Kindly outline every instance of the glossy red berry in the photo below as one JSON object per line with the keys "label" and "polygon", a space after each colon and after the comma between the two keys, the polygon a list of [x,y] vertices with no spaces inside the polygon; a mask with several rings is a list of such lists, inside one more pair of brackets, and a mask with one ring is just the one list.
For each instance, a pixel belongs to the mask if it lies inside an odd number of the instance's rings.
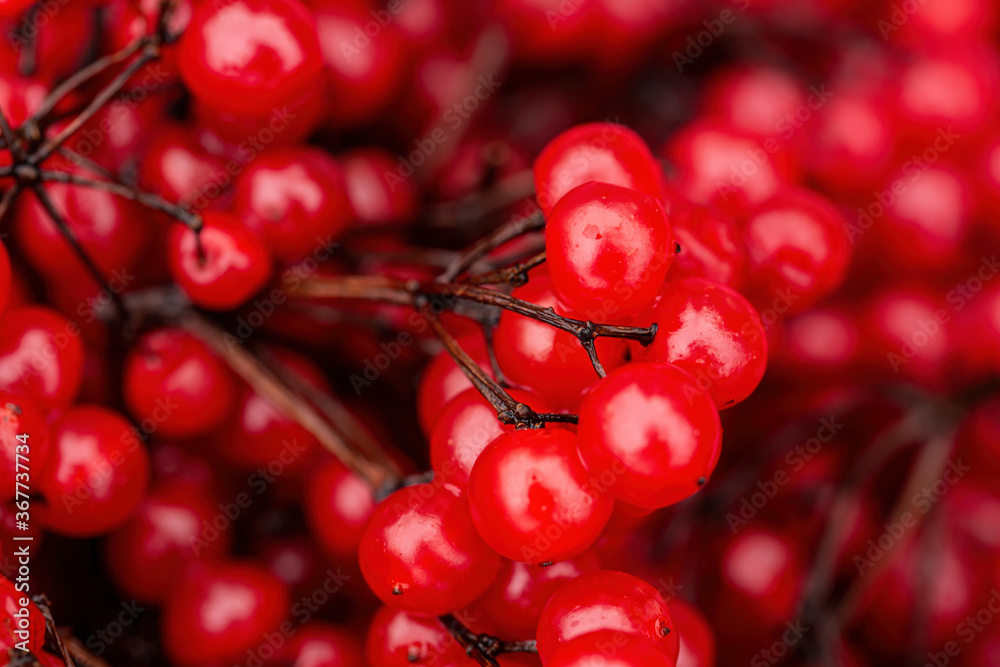
{"label": "glossy red berry", "polygon": [[467,501],[456,488],[446,484],[425,483],[405,488],[393,493],[376,508],[363,533],[359,550],[359,559],[365,580],[378,597],[395,608],[417,614],[438,615],[461,609],[482,594],[493,580],[500,566],[500,559],[479,536],[474,526]]}
{"label": "glossy red berry", "polygon": [[736,291],[726,286],[701,278],[688,278],[666,284],[662,289],[652,317],[658,327],[654,341],[647,349],[644,360],[673,364],[689,373],[708,392],[719,409],[738,403],[750,395],[763,378],[767,361],[767,341],[764,326],[753,306]]}
{"label": "glossy red berry", "polygon": [[313,148],[290,148],[268,152],[253,161],[236,183],[235,207],[243,223],[265,242],[274,256],[285,261],[293,261],[316,254],[317,249],[329,246],[331,240],[341,235],[351,222],[352,213],[345,189],[343,170],[327,153]]}
{"label": "glossy red berry", "polygon": [[547,667],[592,667],[596,665],[603,667],[675,667],[675,662],[658,646],[652,641],[644,637],[626,634],[612,630],[601,630],[579,636],[560,644],[556,649],[547,663]]}
{"label": "glossy red berry", "polygon": [[291,667],[356,667],[364,664],[364,658],[361,644],[354,634],[348,629],[317,621],[311,621],[302,626],[292,639],[284,655]]}
{"label": "glossy red berry", "polygon": [[[504,310],[494,337],[494,349],[500,366],[507,378],[520,385],[530,387],[552,405],[560,409],[574,409],[579,404],[581,392],[599,379],[589,357],[577,338],[573,335],[527,317]],[[546,273],[533,274],[528,284],[514,289],[512,296],[545,308],[553,308],[557,314],[568,317],[603,322],[611,321],[617,312],[618,302],[610,300],[601,304],[595,312],[580,315],[566,308],[553,293],[551,283]],[[624,363],[627,346],[623,340],[607,337],[596,340],[596,350],[605,369],[616,368]]]}
{"label": "glossy red berry", "polygon": [[569,192],[579,186],[592,181],[620,186],[644,193],[661,202],[665,196],[662,169],[643,140],[633,131],[623,126],[612,123],[589,123],[574,127],[560,134],[550,141],[536,159],[533,168],[537,199],[542,209],[548,216],[556,204]]}
{"label": "glossy red berry", "polygon": [[651,304],[670,266],[674,253],[671,230],[659,200],[639,192],[614,185],[592,182],[577,187],[562,197],[547,217],[545,241],[548,272],[555,292],[566,305],[579,312],[595,311],[611,300],[622,317],[637,313]]}
{"label": "glossy red berry", "polygon": [[502,434],[485,448],[474,465],[469,482],[469,505],[476,527],[483,538],[495,551],[510,559],[535,565],[557,562],[580,554],[592,545],[610,518],[614,502],[584,466],[580,458],[575,434],[563,429],[528,429]]}
{"label": "glossy red berry", "polygon": [[220,424],[235,404],[235,386],[229,371],[206,344],[180,329],[164,328],[149,333],[142,337],[130,351],[125,361],[123,391],[127,405],[137,420],[150,426],[147,431],[154,431],[166,437],[190,437],[206,433]]}
{"label": "glossy red berry", "polygon": [[320,46],[314,17],[298,0],[243,0],[232,3],[202,3],[197,7],[179,43],[179,60],[182,79],[195,95],[220,111],[248,115],[256,115],[290,104],[319,82],[322,68]]}
{"label": "glossy red berry", "polygon": [[18,473],[29,472],[27,477],[30,482],[30,471],[43,469],[49,455],[50,445],[49,429],[40,407],[30,397],[3,391],[0,394],[0,503],[14,498],[17,490],[16,481],[25,481],[25,476],[18,478]]}
{"label": "glossy red berry", "polygon": [[204,216],[204,226],[200,233],[200,248],[196,233],[180,223],[175,223],[170,232],[168,252],[169,267],[172,276],[196,305],[215,310],[229,310],[240,306],[263,287],[271,275],[270,255],[264,243],[238,221],[226,214],[206,212]]}
{"label": "glossy red berry", "polygon": [[[432,468],[438,478],[463,490],[467,488],[473,465],[485,447],[501,434],[514,431],[516,425],[499,422],[496,410],[476,388],[464,391],[444,405],[431,436],[430,451]],[[511,397],[528,406],[538,413],[553,412],[534,392],[515,389],[507,389]]]}
{"label": "glossy red berry", "polygon": [[515,561],[506,561],[496,579],[487,591],[467,609],[467,613],[478,620],[493,633],[506,638],[515,639],[531,638],[535,636],[539,619],[546,604],[559,588],[582,574],[600,569],[600,561],[593,552],[589,551],[578,556],[543,567]]}
{"label": "glossy red berry", "polygon": [[728,217],[707,207],[683,202],[675,202],[670,211],[670,220],[674,238],[680,249],[675,256],[667,275],[668,282],[690,277],[700,277],[737,288],[742,281],[745,254],[739,243],[735,221]]}
{"label": "glossy red berry", "polygon": [[643,363],[629,365],[610,373],[587,393],[581,406],[578,429],[580,449],[592,475],[603,482],[614,497],[636,506],[651,509],[673,504],[697,492],[711,476],[720,455],[721,429],[718,412],[709,394],[699,387],[696,380],[678,367],[668,364]]}
{"label": "glossy red berry", "polygon": [[463,648],[436,618],[422,618],[384,605],[376,613],[368,628],[365,655],[369,667],[475,667],[478,663],[466,654]]}
{"label": "glossy red berry", "polygon": [[680,638],[680,649],[676,667],[715,667],[716,661],[716,655],[715,636],[705,617],[701,611],[692,604],[681,598],[670,599],[670,609]]}
{"label": "glossy red berry", "polygon": [[82,382],[84,353],[79,327],[54,311],[44,307],[31,306],[9,310],[4,316],[4,325],[0,330],[0,389],[27,395],[35,400],[41,409],[47,410],[68,404],[76,395]]}
{"label": "glossy red berry", "polygon": [[398,167],[396,157],[386,151],[374,148],[366,148],[352,151],[339,157],[343,167],[348,197],[358,223],[362,225],[376,225],[408,222],[416,210],[418,193],[416,185],[411,180],[398,177],[395,171]]}
{"label": "glossy red berry", "polygon": [[0,17],[5,17],[16,16],[25,11],[33,4],[34,0],[0,0]]}
{"label": "glossy red berry", "polygon": [[37,508],[38,516],[49,529],[64,535],[84,537],[102,534],[123,523],[137,509],[145,494],[149,475],[149,460],[145,447],[127,420],[116,412],[100,406],[77,406],[65,412],[51,427],[52,448],[48,462],[42,472],[36,490],[45,497],[45,504]]}
{"label": "glossy red berry", "polygon": [[847,221],[833,203],[810,191],[789,189],[754,210],[745,224],[744,241],[747,249],[749,297],[760,310],[773,309],[779,313],[801,312],[840,285],[850,262],[850,244],[845,227]]}
{"label": "glossy red berry", "polygon": [[374,495],[370,487],[365,481],[349,470],[338,460],[330,458],[308,476],[303,506],[312,534],[327,553],[335,556],[352,557],[357,551],[365,525],[376,508]]}
{"label": "glossy red berry", "polygon": [[174,663],[190,667],[236,662],[245,659],[246,651],[266,641],[265,633],[274,632],[287,615],[290,605],[289,594],[277,578],[257,566],[233,562],[198,565],[174,583],[174,591],[164,605],[162,625],[163,644],[168,657]]}
{"label": "glossy red berry", "polygon": [[561,588],[547,603],[538,625],[537,646],[544,665],[548,664],[561,645],[574,639],[595,632],[608,631],[626,636],[637,636],[650,640],[670,661],[676,661],[679,651],[679,634],[666,602],[655,588],[640,578],[622,572],[602,570],[581,575]]}
{"label": "glossy red berry", "polygon": [[206,489],[185,480],[170,480],[154,490],[145,498],[133,517],[109,536],[105,543],[105,556],[109,572],[117,585],[127,594],[143,602],[160,603],[174,590],[187,565],[199,559],[211,560],[222,557],[228,552],[231,541],[231,528],[220,521],[223,516],[215,498]]}

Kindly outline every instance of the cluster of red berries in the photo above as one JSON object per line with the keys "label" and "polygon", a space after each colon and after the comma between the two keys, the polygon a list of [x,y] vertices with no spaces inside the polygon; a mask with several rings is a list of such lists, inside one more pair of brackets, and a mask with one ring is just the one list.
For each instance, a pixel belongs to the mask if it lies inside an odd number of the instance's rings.
{"label": "cluster of red berries", "polygon": [[[309,667],[708,667],[731,664],[860,667],[917,658],[939,665],[1000,665],[997,466],[1000,418],[1000,269],[993,249],[1000,245],[1000,54],[994,42],[1000,14],[989,1],[735,0],[708,7],[689,0],[502,0],[464,3],[441,0],[0,0],[0,26],[10,38],[0,54],[0,219],[10,234],[0,246],[0,567],[0,654],[29,650],[44,667],[106,654],[111,664],[262,665]],[[773,58],[729,62],[748,43]],[[123,617],[109,587],[144,610]],[[16,537],[31,537],[32,559],[18,562]],[[63,641],[50,630],[66,623],[81,642]],[[50,605],[21,600],[44,591]]]}

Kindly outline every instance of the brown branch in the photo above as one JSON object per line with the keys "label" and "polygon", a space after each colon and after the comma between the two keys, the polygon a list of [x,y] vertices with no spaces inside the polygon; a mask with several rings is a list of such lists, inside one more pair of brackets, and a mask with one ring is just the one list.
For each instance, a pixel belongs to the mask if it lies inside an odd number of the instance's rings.
{"label": "brown branch", "polygon": [[201,216],[188,210],[180,205],[170,203],[158,195],[138,190],[116,181],[95,179],[61,171],[42,171],[40,177],[42,181],[71,184],[109,192],[137,202],[147,207],[167,214],[182,222],[195,232],[199,231],[203,225]]}
{"label": "brown branch", "polygon": [[179,321],[181,327],[207,344],[242,378],[259,394],[273,405],[283,414],[294,420],[311,433],[330,452],[367,482],[375,490],[394,483],[394,471],[386,461],[373,461],[359,454],[321,415],[314,407],[300,397],[277,376],[240,344],[228,342],[223,332],[192,311]]}
{"label": "brown branch", "polygon": [[511,266],[468,278],[460,282],[465,284],[476,285],[483,285],[507,283],[516,287],[528,282],[528,272],[532,269],[543,264],[547,258],[544,251],[526,260],[518,262]]}
{"label": "brown branch", "polygon": [[15,183],[4,193],[2,199],[0,199],[0,220],[2,220],[15,199],[21,193],[21,187],[19,183]]}
{"label": "brown branch", "polygon": [[474,263],[492,250],[526,233],[544,228],[545,224],[544,216],[540,210],[529,216],[516,218],[509,221],[481,239],[459,255],[446,269],[437,280],[442,283],[448,283],[454,280]]}
{"label": "brown branch", "polygon": [[65,663],[69,667],[74,667],[74,661],[68,652],[61,635],[56,626],[53,615],[51,611],[51,604],[45,595],[33,596],[32,600],[41,612],[44,618],[47,632],[51,636]]}
{"label": "brown branch", "polygon": [[457,641],[461,645],[466,649],[466,653],[483,667],[499,667],[495,656],[507,653],[538,653],[535,640],[519,641],[506,641],[488,634],[478,634],[471,631],[452,614],[447,614],[438,617],[439,621]]}
{"label": "brown branch", "polygon": [[14,134],[2,109],[0,109],[0,131],[7,147],[9,147],[11,153],[14,160],[15,164],[24,159],[21,148],[15,141]]}

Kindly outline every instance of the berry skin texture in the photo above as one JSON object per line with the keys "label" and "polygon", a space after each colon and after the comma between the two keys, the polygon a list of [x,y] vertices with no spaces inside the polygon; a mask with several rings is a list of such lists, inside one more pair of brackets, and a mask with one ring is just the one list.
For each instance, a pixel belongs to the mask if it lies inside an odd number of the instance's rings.
{"label": "berry skin texture", "polygon": [[296,634],[287,648],[286,657],[291,667],[356,667],[364,664],[363,652],[359,642],[351,633],[340,627],[325,623],[313,621],[306,624]]}
{"label": "berry skin texture", "polygon": [[[478,390],[472,388],[461,393],[446,404],[440,414],[431,436],[430,451],[432,467],[436,476],[464,491],[468,487],[469,479],[475,461],[486,447],[498,436],[515,430],[515,425],[500,422],[494,409]],[[533,392],[514,389],[507,389],[512,398],[531,407],[537,413],[554,412]]]}
{"label": "berry skin texture", "polygon": [[184,225],[176,224],[171,228],[168,249],[168,259],[170,272],[175,282],[180,285],[195,304],[212,310],[231,310],[243,304],[266,284],[271,274],[271,260],[268,250],[258,237],[229,215],[213,212],[204,212],[204,226],[200,233],[204,257],[200,256],[196,234]]}
{"label": "berry skin texture", "polygon": [[362,534],[359,556],[362,573],[371,590],[384,602],[397,609],[423,615],[441,615],[468,605],[489,587],[500,567],[500,559],[479,536],[473,524],[467,501],[454,486],[425,483],[404,488],[392,494],[377,507]]}
{"label": "berry skin texture", "polygon": [[24,471],[24,458],[20,460],[22,468],[18,469],[18,453],[29,456],[31,466],[41,470],[48,456],[50,447],[49,430],[44,418],[44,414],[31,398],[6,392],[0,392],[0,503],[15,499],[17,474]]}
{"label": "berry skin texture", "polygon": [[80,387],[83,374],[84,350],[80,335],[80,328],[55,311],[44,307],[29,306],[12,309],[5,314],[4,325],[0,330],[0,389],[24,394],[35,400],[43,411],[72,402]]}
{"label": "berry skin texture", "polygon": [[619,632],[608,630],[602,630],[577,637],[559,645],[545,667],[675,667],[675,662],[657,645],[644,637],[623,634]]}
{"label": "berry skin texture", "polygon": [[130,351],[124,364],[123,392],[130,411],[139,421],[150,420],[156,427],[157,432],[165,437],[182,438],[204,434],[220,424],[235,404],[235,386],[229,372],[206,344],[180,329],[164,328],[145,334]]}
{"label": "berry skin texture", "polygon": [[134,516],[108,537],[105,543],[105,554],[108,570],[118,587],[143,602],[160,603],[170,594],[186,565],[197,559],[211,559],[223,557],[229,551],[231,530],[210,532],[208,528],[219,513],[218,501],[201,486],[184,480],[169,480],[145,498]]}
{"label": "berry skin texture", "polygon": [[37,511],[42,522],[53,531],[66,536],[87,537],[103,534],[123,523],[138,507],[145,495],[149,474],[149,462],[146,450],[128,421],[118,413],[103,407],[80,405],[68,410],[51,426],[50,435],[52,446],[48,462],[42,472],[37,488],[47,501]]}
{"label": "berry skin texture", "polygon": [[384,605],[377,611],[368,628],[365,656],[369,667],[475,667],[478,663],[466,655],[465,651],[436,618],[421,618]]}
{"label": "berry skin texture", "polygon": [[671,505],[692,495],[700,489],[711,475],[720,455],[721,427],[718,413],[709,394],[698,387],[695,379],[678,367],[669,364],[635,363],[611,372],[588,392],[581,405],[578,432],[581,452],[593,476],[613,478],[606,487],[614,497],[641,508],[654,509]]}
{"label": "berry skin texture", "polygon": [[579,312],[587,312],[600,308],[609,300],[615,303],[619,316],[636,314],[651,304],[670,267],[674,252],[671,229],[659,200],[642,193],[615,185],[592,182],[580,186],[565,195],[548,215],[545,236],[547,267],[555,293],[569,307]]}
{"label": "berry skin texture", "polygon": [[553,655],[562,644],[593,632],[608,631],[646,638],[659,648],[671,661],[675,661],[679,653],[679,635],[666,602],[655,588],[640,578],[621,572],[605,570],[584,574],[565,585],[548,601],[539,622],[537,636],[537,649],[544,665],[549,665]]}
{"label": "berry skin texture", "polygon": [[259,644],[266,633],[273,632],[287,615],[290,605],[288,592],[277,578],[259,566],[226,562],[196,567],[177,580],[175,590],[164,606],[162,623],[163,643],[167,655],[173,663],[187,667],[196,667],[235,662],[245,659],[246,650]]}
{"label": "berry skin texture", "polygon": [[233,3],[200,3],[180,41],[178,54],[182,80],[194,95],[219,111],[243,115],[257,115],[292,103],[320,80],[322,69],[320,46],[315,22],[310,12],[297,0],[243,0]]}
{"label": "berry skin texture", "polygon": [[335,160],[323,151],[312,148],[290,148],[267,153],[255,159],[236,183],[235,206],[244,224],[258,235],[277,258],[291,262],[313,254],[318,247],[339,236],[351,223],[352,211],[347,196],[342,169]]}
{"label": "berry skin texture", "polygon": [[629,128],[610,123],[589,123],[574,127],[562,133],[549,142],[539,155],[533,166],[534,179],[540,205],[546,215],[550,214],[554,206],[569,192],[579,186],[592,181],[620,186],[644,193],[662,202],[665,194],[661,167],[643,140]]}
{"label": "berry skin texture", "polygon": [[576,436],[569,431],[558,429],[528,429],[503,434],[487,446],[476,461],[470,477],[468,497],[473,520],[481,536],[497,552],[512,560],[538,565],[560,561],[580,554],[592,545],[607,523],[613,508],[613,500],[597,489],[579,456]]}
{"label": "berry skin texture", "polygon": [[747,250],[750,296],[752,302],[761,309],[772,308],[779,312],[801,312],[840,285],[846,272],[850,259],[850,246],[845,230],[846,219],[833,204],[819,195],[802,190],[788,189],[754,210],[745,224],[744,239]]}
{"label": "berry skin texture", "polygon": [[673,364],[691,374],[710,394],[719,409],[738,403],[747,398],[760,382],[766,369],[767,355],[766,331],[754,307],[736,291],[724,285],[700,278],[690,278],[665,284],[652,318],[659,326],[653,343],[647,349],[645,360]]}

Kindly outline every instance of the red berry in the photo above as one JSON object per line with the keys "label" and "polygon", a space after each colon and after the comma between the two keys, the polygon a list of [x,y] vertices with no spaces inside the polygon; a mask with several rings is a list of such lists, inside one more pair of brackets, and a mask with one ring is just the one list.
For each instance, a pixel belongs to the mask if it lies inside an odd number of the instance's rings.
{"label": "red berry", "polygon": [[707,207],[684,202],[674,204],[670,212],[670,220],[674,238],[680,249],[675,256],[667,275],[667,280],[672,281],[689,277],[700,277],[737,288],[742,280],[745,255],[737,240],[736,226],[733,221],[720,213],[714,212]]}
{"label": "red berry", "polygon": [[340,156],[343,167],[348,197],[357,220],[360,225],[377,225],[408,222],[416,211],[418,194],[416,186],[410,179],[399,179],[393,173],[398,165],[394,155],[378,148],[365,148],[352,151]]}
{"label": "red berry", "polygon": [[[501,368],[506,376],[515,383],[532,388],[550,404],[561,409],[573,409],[578,405],[582,391],[597,381],[598,377],[586,352],[575,336],[528,317],[504,310],[494,336],[495,353]],[[563,306],[552,291],[551,283],[546,273],[533,273],[528,284],[515,289],[511,295],[544,308],[553,308],[557,314],[575,318],[607,322],[609,312],[617,312],[617,303],[606,302],[601,304],[600,311],[581,316]],[[622,339],[600,338],[595,342],[598,355],[605,369],[612,369],[624,364],[627,345]]]}
{"label": "red berry", "polygon": [[201,250],[200,254],[196,233],[180,223],[175,223],[170,232],[168,255],[171,275],[196,305],[215,310],[231,310],[243,304],[263,287],[271,275],[270,256],[266,246],[251,232],[229,215],[207,211],[204,215],[204,228],[200,231]]}
{"label": "red berry", "polygon": [[732,288],[700,278],[689,278],[668,283],[663,287],[652,317],[659,327],[654,341],[647,349],[645,360],[673,364],[691,374],[711,395],[717,408],[721,409],[742,401],[758,386],[765,372],[767,359],[767,341],[764,326],[752,305]]}
{"label": "red berry", "polygon": [[162,623],[163,643],[167,656],[176,664],[195,667],[238,662],[244,658],[248,649],[254,649],[266,641],[266,633],[274,632],[287,615],[291,603],[286,589],[274,576],[259,567],[235,562],[227,562],[190,568],[174,585],[174,590],[164,606]]}
{"label": "red berry", "polygon": [[576,637],[559,645],[546,663],[547,667],[593,667],[597,665],[604,667],[675,667],[675,662],[658,646],[652,641],[640,636],[624,634],[611,630],[601,630]]}
{"label": "red berry", "polygon": [[145,602],[159,603],[173,591],[186,566],[195,560],[219,558],[229,551],[231,533],[229,529],[219,530],[217,523],[220,511],[215,498],[206,490],[185,480],[171,480],[154,490],[145,498],[133,517],[109,536],[104,545],[108,570],[118,586],[127,594]]}
{"label": "red berry", "polygon": [[609,482],[606,486],[614,497],[639,507],[653,509],[673,504],[697,492],[712,474],[720,454],[721,428],[718,413],[709,394],[701,389],[689,374],[670,364],[643,363],[629,365],[612,372],[585,395],[580,411],[578,431],[581,452],[595,478]]}
{"label": "red berry", "polygon": [[34,399],[43,411],[68,404],[76,396],[82,380],[84,353],[79,327],[54,311],[43,307],[31,306],[9,310],[4,316],[4,325],[0,331],[0,389],[26,395]]}
{"label": "red berry", "polygon": [[125,361],[123,391],[129,409],[141,423],[150,422],[146,432],[156,431],[166,437],[190,437],[206,433],[220,424],[235,404],[235,388],[230,373],[206,344],[180,329],[164,328],[149,333],[142,337],[130,351]]}
{"label": "red berry", "polygon": [[195,95],[220,111],[248,115],[257,115],[290,104],[320,81],[322,66],[319,40],[313,15],[297,0],[243,0],[233,3],[201,3],[196,9],[179,43],[179,60],[182,79]]}
{"label": "red berry", "polygon": [[285,261],[294,261],[314,254],[318,247],[328,245],[331,238],[339,237],[350,224],[352,213],[345,190],[343,171],[336,161],[323,151],[312,148],[289,148],[269,152],[253,161],[236,183],[235,207],[243,222],[265,242],[274,256]]}
{"label": "red berry", "polygon": [[10,299],[11,294],[11,269],[9,257],[5,244],[0,241],[0,315],[4,311]]}
{"label": "red berry", "polygon": [[382,606],[369,624],[365,655],[369,667],[474,667],[479,664],[466,654],[464,650],[442,624],[436,618],[421,618],[387,606]]}
{"label": "red berry", "polygon": [[592,545],[610,518],[613,502],[583,465],[577,447],[577,437],[564,429],[528,429],[502,434],[486,447],[477,460],[470,476],[468,497],[473,520],[481,536],[497,552],[510,559],[535,565],[560,561],[580,554]]}
{"label": "red berry", "polygon": [[374,494],[366,482],[348,469],[340,461],[331,458],[308,476],[303,505],[313,535],[326,552],[335,556],[350,557],[357,553],[363,531],[376,506]]}
{"label": "red berry", "polygon": [[358,667],[364,664],[363,650],[354,633],[340,627],[316,621],[305,623],[296,633],[285,652],[286,659],[291,667]]}
{"label": "red berry", "polygon": [[637,636],[649,640],[672,661],[676,661],[679,651],[679,636],[666,602],[655,588],[640,578],[622,572],[610,571],[598,571],[581,575],[561,588],[547,603],[538,625],[537,646],[542,662],[547,665],[561,645],[574,639],[594,632],[607,631],[627,636]]}
{"label": "red berry", "polygon": [[44,414],[31,398],[4,391],[0,395],[0,503],[14,499],[17,488],[18,473],[25,472],[26,465],[30,476],[30,469],[42,470],[49,455],[50,443],[49,429],[45,421]]}
{"label": "red berry", "polygon": [[51,427],[52,450],[45,468],[41,472],[38,490],[45,498],[46,503],[37,509],[39,517],[48,528],[60,534],[79,537],[87,537],[102,534],[121,524],[137,509],[145,494],[149,475],[149,461],[145,447],[127,420],[117,413],[99,406],[77,406],[65,412]]}
{"label": "red berry", "polygon": [[801,312],[841,284],[850,260],[850,246],[845,229],[846,219],[831,202],[809,191],[789,189],[754,210],[745,225],[744,237],[747,250],[749,283],[751,300],[761,311],[772,308],[780,312]]}
{"label": "red berry", "polygon": [[548,216],[556,204],[569,192],[579,186],[592,181],[620,186],[644,193],[661,202],[664,198],[664,186],[661,166],[643,140],[629,128],[612,123],[589,123],[574,127],[553,138],[537,157],[533,167],[537,198],[543,211]]}
{"label": "red berry", "polygon": [[[22,607],[21,600],[27,598],[27,593],[21,590],[10,580],[0,575],[0,654],[10,656],[16,650],[18,645],[26,646],[33,653],[40,652],[45,641],[46,621],[40,609],[29,599],[27,605]],[[16,634],[25,631],[27,635]]]}
{"label": "red berry", "polygon": [[619,186],[593,182],[579,186],[565,195],[547,216],[545,239],[548,272],[555,292],[566,305],[581,313],[605,308],[612,301],[621,317],[637,313],[651,304],[670,266],[674,253],[671,231],[659,200],[642,193]]}
{"label": "red berry", "polygon": [[599,570],[599,559],[590,551],[579,556],[543,567],[512,561],[506,561],[497,578],[486,592],[468,608],[467,613],[482,622],[491,632],[508,639],[527,639],[535,636],[539,619],[546,604],[561,586],[584,573]]}
{"label": "red berry", "polygon": [[676,667],[715,667],[716,659],[715,637],[711,628],[701,611],[690,603],[680,598],[670,600],[670,609],[676,625],[680,641],[680,652],[677,660]]}
{"label": "red berry", "polygon": [[451,485],[428,483],[408,487],[395,492],[377,506],[363,533],[359,550],[359,559],[365,580],[378,597],[395,608],[417,614],[438,615],[461,609],[482,594],[493,580],[500,566],[500,559],[478,535],[469,512],[468,501]]}
{"label": "red berry", "polygon": [[[469,477],[476,460],[486,446],[502,433],[513,432],[516,427],[512,424],[503,424],[497,417],[496,411],[477,389],[471,388],[456,396],[443,407],[431,436],[430,449],[431,463],[436,477],[463,490],[468,487]],[[509,395],[516,400],[527,405],[539,413],[553,412],[534,392],[508,388]]]}

